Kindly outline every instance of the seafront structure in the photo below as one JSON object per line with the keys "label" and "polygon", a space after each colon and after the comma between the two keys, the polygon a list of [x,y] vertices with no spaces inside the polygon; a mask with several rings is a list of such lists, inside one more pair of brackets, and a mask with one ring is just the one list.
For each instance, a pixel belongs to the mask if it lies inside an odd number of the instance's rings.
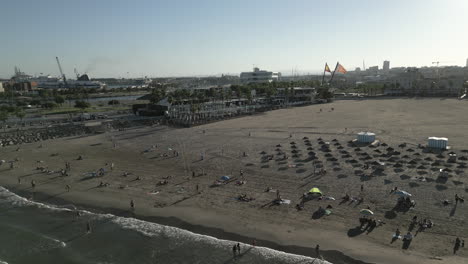
{"label": "seafront structure", "polygon": [[240,78],[241,82],[245,83],[260,82],[269,82],[276,81],[280,80],[281,76],[281,72],[274,72],[263,70],[258,69],[260,68],[254,67],[252,72],[243,72],[240,74]]}

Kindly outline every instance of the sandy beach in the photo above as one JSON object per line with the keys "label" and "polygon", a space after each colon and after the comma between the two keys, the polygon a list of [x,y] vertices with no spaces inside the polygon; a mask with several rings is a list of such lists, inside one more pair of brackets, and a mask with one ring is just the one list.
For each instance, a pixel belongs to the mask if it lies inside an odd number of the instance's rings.
{"label": "sandy beach", "polygon": [[[7,162],[0,166],[0,185],[30,197],[38,201],[67,203],[180,227],[195,232],[248,243],[255,239],[258,244],[293,253],[315,257],[315,246],[319,243],[324,259],[333,263],[467,263],[468,251],[462,247],[454,254],[454,242],[457,237],[468,240],[466,232],[467,204],[454,202],[455,193],[464,198],[468,192],[466,161],[468,146],[466,132],[468,128],[468,102],[452,99],[397,99],[343,100],[331,103],[284,109],[222,121],[190,128],[172,128],[164,126],[139,127],[97,135],[57,139],[36,143],[1,148],[1,159],[7,161],[16,160],[12,170]],[[429,136],[448,137],[451,149],[439,155],[422,151],[417,144],[426,145]],[[373,148],[366,146],[358,149],[348,144],[361,130],[377,133],[377,139],[386,144]],[[372,217],[385,223],[373,229],[364,231],[359,228],[360,210],[368,207],[375,213]],[[394,187],[409,192],[416,205],[408,210],[395,210],[398,196],[390,193]],[[312,187],[318,187],[326,197],[333,197],[337,200],[315,199],[305,201],[303,210],[297,210],[295,206]],[[403,241],[390,242],[397,227],[405,235],[409,228],[414,236],[407,250],[403,248]],[[430,219],[435,225],[417,233],[418,226],[410,228],[411,220],[415,215],[420,219]],[[377,174],[362,168],[365,162],[385,161],[385,170]],[[341,200],[345,194],[364,199],[360,204]],[[332,206],[331,214],[317,217],[317,208]],[[278,194],[291,204],[272,204]],[[69,176],[61,176],[60,169],[65,169],[65,162],[70,162]],[[447,163],[450,150],[459,157],[455,163]],[[448,177],[442,179],[439,175],[442,168],[449,169]],[[330,152],[322,151],[321,141],[329,143]],[[213,184],[224,175],[230,179],[219,185]],[[105,173],[101,178],[92,174],[104,167]],[[400,154],[384,156],[390,147]],[[253,199],[247,202],[238,199],[240,195]],[[131,199],[135,205],[134,213],[129,210]],[[41,172],[38,167],[54,172]],[[321,168],[327,173],[319,174]],[[34,180],[34,191],[30,182]]]}

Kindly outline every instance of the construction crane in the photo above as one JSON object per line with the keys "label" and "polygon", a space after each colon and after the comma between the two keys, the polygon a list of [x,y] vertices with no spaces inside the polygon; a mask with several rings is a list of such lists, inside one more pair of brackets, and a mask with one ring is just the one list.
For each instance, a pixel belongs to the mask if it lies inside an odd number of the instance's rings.
{"label": "construction crane", "polygon": [[56,57],[57,65],[58,63],[59,70],[64,82],[66,88],[69,88],[68,83],[66,79],[66,77],[62,70],[61,63],[60,65],[59,59],[60,58]]}
{"label": "construction crane", "polygon": [[79,77],[79,73],[78,73],[76,68],[74,68],[74,72],[76,76],[77,80]]}
{"label": "construction crane", "polygon": [[434,61],[436,62],[432,62],[432,64],[436,64],[436,67],[439,67],[439,63],[450,63],[453,61]]}

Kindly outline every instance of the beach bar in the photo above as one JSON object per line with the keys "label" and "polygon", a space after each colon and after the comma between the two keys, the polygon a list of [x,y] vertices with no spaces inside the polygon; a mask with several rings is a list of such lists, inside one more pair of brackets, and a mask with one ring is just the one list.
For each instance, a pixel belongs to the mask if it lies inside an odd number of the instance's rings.
{"label": "beach bar", "polygon": [[375,141],[375,133],[367,132],[361,132],[357,134],[357,141],[361,143],[371,143]]}
{"label": "beach bar", "polygon": [[447,149],[448,143],[448,138],[430,137],[428,139],[428,147],[430,148],[443,149]]}

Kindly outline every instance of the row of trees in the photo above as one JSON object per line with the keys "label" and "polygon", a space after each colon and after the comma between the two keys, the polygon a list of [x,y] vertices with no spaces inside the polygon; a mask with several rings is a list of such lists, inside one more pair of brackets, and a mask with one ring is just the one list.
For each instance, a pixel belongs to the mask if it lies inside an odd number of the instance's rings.
{"label": "row of trees", "polygon": [[150,95],[150,100],[152,103],[156,103],[167,97],[169,102],[190,101],[196,101],[201,102],[209,100],[225,100],[233,98],[244,98],[252,101],[252,91],[255,90],[256,95],[271,99],[273,96],[278,95],[278,88],[285,88],[284,92],[286,97],[291,94],[293,87],[316,87],[320,97],[325,99],[330,98],[334,95],[329,91],[328,87],[321,87],[319,81],[314,80],[310,81],[279,82],[263,83],[253,83],[242,85],[232,85],[228,88],[198,90],[178,89],[168,93],[166,87],[161,85],[153,89]]}
{"label": "row of trees", "polygon": [[14,116],[20,119],[22,123],[23,118],[27,115],[26,114],[22,107],[7,106],[3,105],[4,106],[0,106],[0,122],[2,122],[3,127],[6,128],[5,123],[8,119],[10,116]]}

